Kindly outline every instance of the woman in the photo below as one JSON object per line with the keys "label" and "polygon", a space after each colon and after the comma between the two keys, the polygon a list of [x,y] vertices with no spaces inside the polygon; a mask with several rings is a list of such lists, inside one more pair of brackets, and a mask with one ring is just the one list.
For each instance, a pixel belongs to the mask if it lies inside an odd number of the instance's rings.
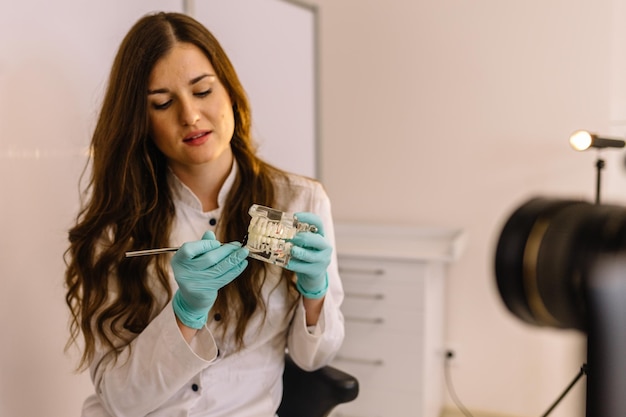
{"label": "woman", "polygon": [[[256,157],[250,134],[250,111],[245,93],[225,52],[207,29],[187,15],[160,12],[140,19],[125,37],[115,58],[92,144],[91,174],[86,202],[69,234],[70,246],[67,252],[66,300],[72,314],[71,341],[77,342],[82,333],[83,351],[81,367],[89,367],[96,392],[84,403],[83,416],[274,416],[281,399],[285,347],[298,365],[309,371],[330,363],[344,337],[343,320],[339,307],[344,296],[332,248],[334,237],[329,199],[319,182],[279,170]],[[297,213],[299,220],[315,225],[319,232],[299,232],[293,239],[292,258],[284,268],[247,258],[248,250],[239,243],[247,233],[252,203]],[[176,254],[126,258],[125,251],[181,245]]]}

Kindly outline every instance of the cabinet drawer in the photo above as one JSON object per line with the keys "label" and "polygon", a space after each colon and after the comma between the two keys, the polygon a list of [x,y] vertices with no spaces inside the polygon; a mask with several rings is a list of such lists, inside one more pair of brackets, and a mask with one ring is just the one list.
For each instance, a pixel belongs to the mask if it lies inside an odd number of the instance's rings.
{"label": "cabinet drawer", "polygon": [[344,280],[345,305],[346,311],[356,314],[366,314],[370,309],[383,310],[391,308],[405,311],[412,314],[422,312],[424,307],[423,297],[425,293],[422,282],[416,282],[408,284],[386,283],[382,279],[377,282],[361,282],[348,280]]}
{"label": "cabinet drawer", "polygon": [[347,367],[354,368],[355,375],[359,378],[360,383],[364,383],[368,385],[374,385],[381,389],[405,389],[414,390],[418,381],[422,374],[423,348],[420,337],[412,333],[396,333],[382,330],[376,333],[371,333],[367,336],[357,335],[352,332],[354,325],[346,328],[346,338],[335,360],[340,368]]}
{"label": "cabinet drawer", "polygon": [[425,276],[427,268],[419,262],[405,263],[380,262],[373,260],[362,260],[350,259],[346,261],[340,260],[340,272],[344,288],[345,296],[342,307],[347,326],[352,323],[375,324],[381,325],[391,329],[406,330],[406,321],[414,322],[421,319],[425,311],[425,287],[428,281]]}
{"label": "cabinet drawer", "polygon": [[[345,319],[345,323],[346,327],[357,326],[361,328],[366,328],[371,332],[376,332],[378,328],[383,328],[400,332],[407,332],[407,322],[410,322],[414,328],[420,328],[419,323],[423,322],[425,318],[425,314],[422,308],[423,303],[416,301],[406,304],[394,303],[390,301],[372,301],[355,298],[346,295],[341,308]],[[414,329],[409,332],[414,334]]]}
{"label": "cabinet drawer", "polygon": [[393,308],[403,310],[412,313],[417,313],[423,311],[424,305],[423,296],[424,292],[419,285],[407,286],[395,286],[386,284],[364,285],[354,284],[349,282],[344,284],[344,298],[346,305],[352,312],[357,313],[364,310]]}
{"label": "cabinet drawer", "polygon": [[344,289],[347,295],[357,298],[384,301],[388,301],[394,304],[412,305],[415,295],[422,293],[429,276],[427,267],[419,263],[411,263],[398,265],[387,262],[376,262],[371,260],[359,261],[353,259],[347,260],[341,259],[339,263],[339,270]]}
{"label": "cabinet drawer", "polygon": [[[338,408],[337,413],[332,415],[338,417],[383,417],[396,416],[437,417],[442,403],[442,373],[444,360],[443,349],[424,345],[421,338],[405,337],[395,334],[386,334],[384,339],[370,340],[369,345],[366,338],[361,338],[361,343],[353,340],[346,343],[333,363],[337,367],[356,376],[359,381],[359,395],[355,401]],[[359,357],[373,357],[380,352],[379,361],[360,361]]]}
{"label": "cabinet drawer", "polygon": [[355,326],[346,326],[346,336],[339,352],[339,356],[354,362],[375,365],[386,365],[390,363],[394,363],[398,359],[406,360],[410,363],[421,360],[421,352],[423,347],[421,336],[412,332],[407,332],[403,333],[390,331],[384,328],[371,329],[366,326],[353,325]]}
{"label": "cabinet drawer", "polygon": [[348,257],[338,255],[338,264],[341,277],[347,280],[357,280],[362,282],[373,281],[379,281],[382,277],[386,282],[411,283],[427,275],[429,269],[427,263],[416,261],[394,261],[364,258]]}

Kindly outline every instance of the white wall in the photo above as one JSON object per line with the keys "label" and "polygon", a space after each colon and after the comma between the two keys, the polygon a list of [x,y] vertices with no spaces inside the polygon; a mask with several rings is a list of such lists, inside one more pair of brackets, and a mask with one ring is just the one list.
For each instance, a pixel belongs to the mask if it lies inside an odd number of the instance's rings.
{"label": "white wall", "polygon": [[[459,0],[430,1],[318,0],[321,21],[322,91],[322,177],[332,198],[335,217],[340,220],[463,228],[469,236],[464,257],[451,267],[447,293],[447,341],[457,349],[458,361],[452,372],[457,393],[471,410],[523,416],[540,416],[577,374],[583,360],[584,337],[576,332],[535,328],[524,324],[505,309],[497,293],[493,271],[495,244],[504,221],[517,206],[533,195],[594,199],[595,153],[577,153],[567,145],[570,132],[582,128],[603,133],[618,131],[625,116],[616,105],[625,102],[624,42],[618,27],[625,21],[623,1],[549,0],[545,1]],[[625,201],[623,151],[608,151],[603,185],[604,201]],[[584,384],[580,382],[551,416],[581,416]]]}

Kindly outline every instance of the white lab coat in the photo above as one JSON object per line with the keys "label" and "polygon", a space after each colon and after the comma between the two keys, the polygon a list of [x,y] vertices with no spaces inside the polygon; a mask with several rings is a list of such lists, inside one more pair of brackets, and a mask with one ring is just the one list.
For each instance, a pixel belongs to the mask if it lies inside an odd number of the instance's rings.
{"label": "white lab coat", "polygon": [[[315,328],[307,328],[302,300],[298,301],[296,309],[289,311],[285,285],[278,285],[281,268],[273,267],[262,290],[267,308],[266,320],[259,314],[254,315],[244,336],[246,348],[235,353],[232,338],[216,330],[216,312],[210,311],[207,326],[200,330],[190,346],[183,339],[177,326],[171,303],[167,303],[144,330],[131,343],[131,350],[126,347],[116,363],[105,349],[98,349],[90,370],[96,393],[85,400],[82,417],[133,417],[137,416],[166,417],[201,416],[212,417],[273,417],[282,397],[283,356],[286,346],[296,363],[305,369],[312,370],[328,364],[339,349],[344,337],[343,317],[340,311],[343,291],[338,273],[336,257],[334,253],[329,269],[329,289],[326,295],[320,320]],[[210,219],[219,219],[225,197],[233,182],[237,170],[236,163],[218,198],[220,208],[208,213],[202,212],[201,204],[189,189],[170,173],[170,185],[175,199],[176,215],[171,243],[178,246],[186,241],[199,239],[206,230],[213,229]],[[293,175],[290,184],[277,182],[278,209],[291,212],[309,211],[320,216],[324,224],[325,235],[334,246],[334,233],[329,198],[319,182]],[[176,290],[176,283],[171,276],[171,287]]]}

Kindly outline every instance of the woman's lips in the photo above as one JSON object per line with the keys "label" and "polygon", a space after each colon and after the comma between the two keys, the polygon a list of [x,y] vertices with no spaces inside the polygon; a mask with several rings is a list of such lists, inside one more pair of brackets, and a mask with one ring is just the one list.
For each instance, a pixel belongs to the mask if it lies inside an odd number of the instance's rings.
{"label": "woman's lips", "polygon": [[208,140],[210,132],[211,131],[196,131],[186,136],[183,140],[184,143],[188,145],[196,146],[200,145],[204,143]]}

